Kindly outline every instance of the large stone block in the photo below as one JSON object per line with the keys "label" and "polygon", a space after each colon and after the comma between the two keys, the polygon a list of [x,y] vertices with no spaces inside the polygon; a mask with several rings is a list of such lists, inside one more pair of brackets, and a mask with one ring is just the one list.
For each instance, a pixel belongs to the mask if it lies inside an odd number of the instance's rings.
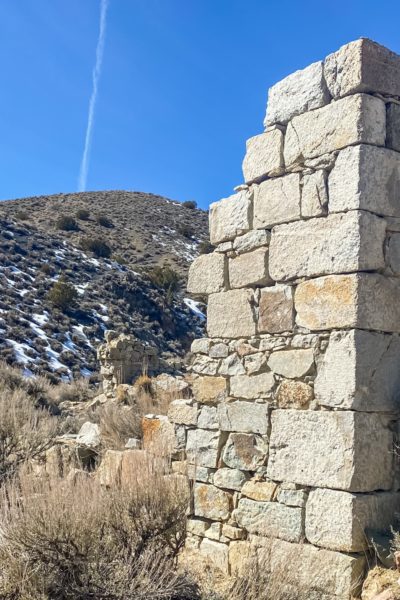
{"label": "large stone block", "polygon": [[299,174],[296,173],[277,178],[266,180],[257,186],[253,186],[254,194],[254,217],[253,224],[255,229],[269,228],[277,224],[294,221],[300,218],[300,178]]}
{"label": "large stone block", "polygon": [[261,333],[265,332],[270,333],[279,333],[292,330],[294,325],[294,311],[293,288],[289,286],[281,285],[276,285],[261,290],[259,305],[259,309],[258,332]]}
{"label": "large stone block", "polygon": [[218,458],[220,446],[220,433],[217,431],[213,431],[197,429],[188,430],[186,452],[189,463],[204,467],[216,468],[218,464]]}
{"label": "large stone block", "polygon": [[246,529],[249,533],[271,537],[277,537],[289,541],[298,542],[301,540],[303,532],[302,519],[302,509],[290,507],[274,502],[259,502],[246,498],[242,498],[239,502],[238,508],[233,511],[233,518],[241,528]]}
{"label": "large stone block", "polygon": [[246,143],[246,154],[242,165],[245,182],[248,183],[255,181],[267,176],[275,176],[281,174],[284,168],[283,159],[283,149],[284,133],[277,128],[272,130],[250,138]]}
{"label": "large stone block", "polygon": [[219,426],[222,431],[267,434],[269,428],[268,409],[268,405],[259,403],[239,401],[223,403],[218,405],[218,412]]}
{"label": "large stone block", "polygon": [[317,218],[274,227],[271,238],[269,260],[271,277],[277,281],[284,281],[301,277],[311,277],[330,274],[383,269],[385,264],[383,248],[386,232],[386,222],[382,219],[365,211],[351,211],[346,213],[331,215],[325,218]]}
{"label": "large stone block", "polygon": [[268,98],[267,111],[264,123],[267,126],[276,123],[285,124],[295,116],[307,111],[321,107],[329,102],[330,96],[323,75],[323,64],[321,61],[312,64],[304,69],[296,71],[274,85],[269,89]]}
{"label": "large stone block", "polygon": [[286,166],[301,164],[307,159],[315,158],[327,153],[333,152],[354,144],[363,143],[384,146],[386,134],[386,111],[384,102],[378,98],[364,94],[357,94],[339,100],[319,109],[297,116],[289,123],[285,138],[284,158]]}
{"label": "large stone block", "polygon": [[293,379],[302,377],[309,373],[314,364],[314,353],[312,349],[296,349],[292,350],[283,350],[271,353],[268,363],[269,368],[275,373],[284,377]]}
{"label": "large stone block", "polygon": [[171,422],[178,424],[186,425],[188,426],[197,424],[198,411],[197,404],[193,400],[189,399],[176,399],[171,402],[168,408],[168,417]]}
{"label": "large stone block", "polygon": [[225,399],[227,391],[227,380],[223,377],[204,376],[196,378],[193,382],[193,393],[195,398],[198,402],[206,404],[219,402]]}
{"label": "large stone block", "polygon": [[391,273],[396,276],[400,276],[400,233],[391,233],[387,240],[386,253],[386,261]]}
{"label": "large stone block", "polygon": [[253,471],[264,464],[268,456],[268,444],[265,438],[258,435],[239,433],[231,433],[229,436],[223,452],[223,461],[228,467],[245,471]]}
{"label": "large stone block", "polygon": [[222,293],[212,294],[209,298],[207,312],[207,330],[210,337],[232,338],[249,337],[255,334],[256,330],[256,320],[254,306],[254,296],[252,291],[247,289],[238,289]]}
{"label": "large stone block", "polygon": [[339,154],[334,167],[329,176],[328,182],[329,190],[329,209],[330,213],[358,209],[367,210],[383,216],[400,217],[400,204],[398,200],[400,185],[400,154],[388,149],[362,144],[358,146],[343,149]]}
{"label": "large stone block", "polygon": [[229,568],[229,549],[228,545],[215,541],[204,538],[200,545],[200,554],[213,564],[213,566],[218,569],[223,573],[228,574]]}
{"label": "large stone block", "polygon": [[231,288],[240,288],[248,286],[266,285],[272,282],[268,270],[268,249],[264,248],[260,248],[251,252],[240,255],[233,259],[229,259],[229,280]]}
{"label": "large stone block", "polygon": [[366,529],[379,530],[389,529],[393,522],[400,508],[400,494],[391,492],[371,494],[353,494],[342,491],[323,489],[318,489],[310,492],[306,507],[306,516],[305,525],[307,538],[312,544],[334,550],[349,552],[360,552],[368,548],[368,539],[366,535]]}
{"label": "large stone block", "polygon": [[354,328],[390,332],[400,332],[400,285],[398,280],[377,274],[358,273],[358,274],[327,276],[303,282],[297,287],[295,295],[296,321],[298,325],[313,330],[319,330],[339,328]]}
{"label": "large stone block", "polygon": [[387,128],[386,145],[387,147],[397,151],[398,153],[400,150],[400,105],[396,103],[389,103],[386,107]]}
{"label": "large stone block", "polygon": [[334,98],[338,98],[359,92],[372,92],[396,96],[400,96],[400,56],[386,48],[366,38],[362,38],[343,46],[337,51],[331,54],[325,59],[324,68],[325,79],[330,92]]}
{"label": "large stone block", "polygon": [[323,406],[369,412],[391,411],[396,412],[400,410],[400,339],[398,335],[393,335],[358,330],[353,330],[331,333],[329,344],[319,367],[314,387],[316,400]]}
{"label": "large stone block", "polygon": [[270,232],[265,230],[260,230],[256,229],[251,231],[236,238],[233,243],[233,250],[238,254],[242,254],[254,250],[259,247],[268,245],[270,240]]}
{"label": "large stone block", "polygon": [[250,476],[245,472],[241,471],[237,469],[225,468],[221,468],[214,473],[213,482],[215,486],[226,489],[240,491],[243,485],[247,480]]}
{"label": "large stone block", "polygon": [[393,438],[387,419],[376,414],[345,411],[338,412],[285,410],[278,409],[272,412],[272,429],[270,439],[270,449],[267,473],[269,478],[308,486],[333,488],[356,492],[391,489],[392,483]]}
{"label": "large stone block", "polygon": [[189,268],[187,289],[190,294],[195,295],[205,295],[220,292],[226,290],[228,269],[226,255],[215,252],[203,255],[196,258]]}
{"label": "large stone block", "polygon": [[268,396],[272,389],[275,383],[275,380],[272,372],[266,372],[256,375],[249,376],[247,375],[241,375],[233,376],[230,381],[230,395],[239,398],[245,398],[251,400]]}
{"label": "large stone block", "polygon": [[194,486],[194,512],[195,516],[202,517],[214,520],[226,520],[229,518],[232,507],[232,496],[228,493],[214,486],[200,483],[196,483]]}
{"label": "large stone block", "polygon": [[240,192],[227,198],[221,200],[210,205],[209,219],[210,225],[210,242],[215,245],[225,241],[234,239],[236,236],[251,230],[252,206],[251,193],[247,191],[240,191]]}
{"label": "large stone block", "polygon": [[304,175],[302,183],[301,204],[301,216],[307,218],[320,216],[326,214],[328,202],[327,175],[325,170],[319,170],[313,173]]}

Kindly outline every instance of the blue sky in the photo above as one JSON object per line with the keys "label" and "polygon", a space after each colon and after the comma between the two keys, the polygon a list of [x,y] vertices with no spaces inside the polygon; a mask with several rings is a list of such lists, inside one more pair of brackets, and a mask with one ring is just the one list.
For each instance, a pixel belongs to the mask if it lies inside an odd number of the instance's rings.
{"label": "blue sky", "polygon": [[[87,186],[88,190],[123,189],[152,192],[182,201],[194,198],[204,209],[211,202],[230,194],[233,187],[241,182],[241,165],[246,138],[261,132],[268,87],[289,73],[323,57],[344,43],[362,36],[370,37],[400,53],[400,4],[397,0],[376,2],[371,0],[300,1],[236,0],[109,0],[104,58],[95,117]],[[35,195],[76,191],[83,148],[99,24],[100,0],[0,0],[0,149],[1,181],[0,198],[4,199]]]}

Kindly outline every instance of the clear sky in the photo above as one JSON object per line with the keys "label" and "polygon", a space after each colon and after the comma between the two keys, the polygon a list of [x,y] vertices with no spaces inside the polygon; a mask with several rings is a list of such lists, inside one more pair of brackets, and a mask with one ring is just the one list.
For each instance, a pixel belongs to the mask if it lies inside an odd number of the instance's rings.
{"label": "clear sky", "polygon": [[[261,132],[268,87],[291,72],[323,57],[345,43],[362,36],[370,37],[400,53],[400,0],[273,0],[109,0],[104,55],[93,124],[93,140],[88,165],[87,190],[122,189],[152,192],[182,201],[194,199],[204,208],[211,202],[230,194],[233,187],[241,182],[241,168],[246,138]],[[0,0],[0,199],[76,191],[85,138],[100,15],[100,0]]]}

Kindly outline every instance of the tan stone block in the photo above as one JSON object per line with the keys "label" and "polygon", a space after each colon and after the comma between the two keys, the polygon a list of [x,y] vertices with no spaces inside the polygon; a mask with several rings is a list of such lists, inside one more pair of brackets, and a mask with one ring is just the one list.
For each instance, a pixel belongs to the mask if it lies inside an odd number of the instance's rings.
{"label": "tan stone block", "polygon": [[296,349],[294,350],[283,350],[272,353],[268,361],[269,368],[276,374],[289,378],[297,378],[305,376],[312,368],[314,364],[314,353],[313,349]]}
{"label": "tan stone block", "polygon": [[175,432],[174,425],[169,421],[167,416],[146,415],[142,419],[143,447],[144,449],[157,448],[162,449],[167,453],[171,453],[175,448]]}
{"label": "tan stone block", "polygon": [[235,258],[229,260],[229,283],[231,288],[240,288],[248,286],[266,285],[272,282],[268,270],[268,249],[264,248],[259,249],[240,255]]}
{"label": "tan stone block", "polygon": [[298,173],[286,175],[278,178],[269,179],[259,185],[252,186],[254,193],[254,212],[253,227],[256,229],[269,228],[277,224],[298,220],[300,217],[300,177]]}
{"label": "tan stone block", "polygon": [[254,306],[254,295],[252,290],[246,289],[238,289],[223,293],[213,294],[209,297],[207,313],[207,329],[209,337],[231,338],[250,337],[256,333],[256,322]]}
{"label": "tan stone block", "polygon": [[276,502],[259,502],[245,498],[243,498],[239,501],[238,508],[233,511],[232,518],[237,522],[239,526],[251,533],[271,537],[276,537],[290,541],[300,542],[303,534],[302,513],[302,508],[284,506]]}
{"label": "tan stone block", "polygon": [[213,520],[220,520],[224,521],[229,518],[232,507],[232,495],[214,486],[200,483],[195,483],[194,488],[194,516],[207,518]]}
{"label": "tan stone block", "polygon": [[247,541],[236,541],[229,544],[229,559],[231,575],[233,576],[242,577],[248,573],[249,565],[254,563],[257,559],[257,549]]}
{"label": "tan stone block", "polygon": [[255,181],[267,176],[275,176],[281,174],[284,168],[283,159],[283,149],[284,133],[277,128],[272,130],[250,138],[246,143],[246,154],[242,165],[245,182],[248,183]]}
{"label": "tan stone block", "polygon": [[221,440],[219,431],[212,430],[190,429],[187,434],[187,443],[186,450],[188,462],[203,467],[216,468],[218,463],[218,458]]}
{"label": "tan stone block", "polygon": [[187,291],[194,296],[203,295],[220,292],[225,290],[227,285],[227,260],[224,254],[213,252],[213,253],[201,255],[194,260],[190,267],[188,277]]}
{"label": "tan stone block", "polygon": [[259,310],[258,331],[261,333],[265,332],[270,333],[279,333],[292,330],[294,326],[294,312],[293,289],[291,286],[279,285],[269,287],[261,290],[259,305]]}
{"label": "tan stone block", "polygon": [[230,382],[230,396],[252,400],[259,398],[267,397],[275,385],[275,381],[272,371],[251,376],[245,375],[239,375],[231,377]]}
{"label": "tan stone block", "polygon": [[317,217],[326,214],[327,210],[328,201],[327,174],[325,170],[319,170],[317,171],[303,176],[301,199],[301,213],[302,217]]}
{"label": "tan stone block", "polygon": [[200,545],[200,553],[213,564],[214,567],[218,569],[223,573],[228,574],[229,570],[229,559],[228,554],[229,552],[228,545],[204,538]]}
{"label": "tan stone block", "polygon": [[222,242],[234,239],[238,235],[245,233],[251,229],[252,209],[252,192],[245,190],[210,205],[209,219],[210,223],[210,238],[211,244],[216,245]]}
{"label": "tan stone block", "polygon": [[215,376],[217,377],[207,376],[195,378],[193,384],[193,393],[195,398],[198,402],[206,404],[209,403],[217,403],[225,399],[227,391],[227,380],[223,377]]}
{"label": "tan stone block", "polygon": [[222,431],[230,431],[246,433],[253,433],[266,434],[269,428],[268,405],[259,403],[240,401],[233,401],[235,402],[221,403],[218,406],[218,414],[219,426]]}
{"label": "tan stone block", "polygon": [[268,443],[266,439],[259,435],[240,433],[230,433],[223,452],[222,460],[228,467],[245,471],[253,471],[265,464],[268,454]]}
{"label": "tan stone block", "polygon": [[258,501],[272,501],[275,497],[278,488],[278,484],[272,481],[264,481],[250,480],[245,483],[242,488],[241,492],[242,496],[244,496],[250,499]]}
{"label": "tan stone block", "polygon": [[170,421],[177,424],[188,425],[188,426],[197,424],[198,412],[197,404],[191,399],[178,399],[171,402],[168,408],[168,417]]}
{"label": "tan stone block", "polygon": [[121,480],[121,472],[123,451],[107,450],[97,470],[96,475],[99,481],[100,485],[110,487],[119,485]]}
{"label": "tan stone block", "polygon": [[284,380],[279,386],[276,397],[277,403],[280,408],[289,408],[304,409],[308,408],[309,404],[313,399],[313,388],[306,383],[299,381]]}

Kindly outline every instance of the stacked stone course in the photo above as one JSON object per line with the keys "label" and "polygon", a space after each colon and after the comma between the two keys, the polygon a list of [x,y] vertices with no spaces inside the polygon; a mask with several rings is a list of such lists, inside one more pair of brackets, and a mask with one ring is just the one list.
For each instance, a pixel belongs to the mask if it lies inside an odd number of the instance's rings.
{"label": "stacked stone course", "polygon": [[272,574],[286,563],[296,587],[309,590],[308,598],[347,599],[358,593],[370,544],[367,532],[388,529],[400,507],[400,485],[395,448],[400,409],[400,57],[370,40],[361,39],[345,46],[327,58],[293,74],[270,88],[264,133],[249,139],[243,164],[244,182],[234,195],[210,205],[210,237],[216,251],[196,260],[190,269],[188,289],[191,294],[208,295],[207,338],[194,341],[192,348],[195,398],[180,446],[185,449],[194,482],[194,501],[187,544],[209,558],[226,573],[240,572],[246,560],[264,556]]}

